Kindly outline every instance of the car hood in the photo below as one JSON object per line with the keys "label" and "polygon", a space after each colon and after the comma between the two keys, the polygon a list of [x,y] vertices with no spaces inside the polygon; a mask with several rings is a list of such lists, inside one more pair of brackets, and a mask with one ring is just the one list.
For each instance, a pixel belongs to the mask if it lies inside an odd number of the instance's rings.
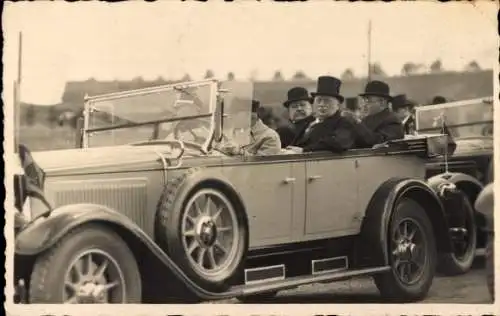
{"label": "car hood", "polygon": [[[54,174],[58,174],[90,172],[111,172],[131,170],[143,170],[159,168],[163,167],[161,156],[162,155],[168,160],[176,157],[177,153],[169,153],[165,146],[115,146],[113,147],[105,147],[81,149],[82,148],[61,150],[34,152],[32,154],[33,158],[38,165],[49,175]],[[184,156],[191,155],[186,152]]]}

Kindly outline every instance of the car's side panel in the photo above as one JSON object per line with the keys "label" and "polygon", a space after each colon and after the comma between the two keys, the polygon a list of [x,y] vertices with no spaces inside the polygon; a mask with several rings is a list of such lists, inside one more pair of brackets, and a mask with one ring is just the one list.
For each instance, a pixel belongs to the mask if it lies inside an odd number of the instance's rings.
{"label": "car's side panel", "polygon": [[[294,211],[292,200],[295,185],[304,179],[300,178],[300,166],[294,168],[293,163],[243,163],[239,164],[227,165],[222,168],[222,173],[238,190],[243,199],[247,211],[250,235],[250,247],[255,247],[279,243],[284,243],[292,241],[294,225]],[[300,213],[300,203],[298,211]]]}
{"label": "car's side panel", "polygon": [[304,232],[307,237],[324,238],[341,236],[353,234],[352,227],[353,216],[356,210],[357,200],[355,160],[351,158],[337,159],[317,161],[306,161],[306,219]]}
{"label": "car's side panel", "polygon": [[145,232],[152,238],[154,231],[155,210],[164,185],[164,177],[162,171],[151,170],[153,171],[144,171],[120,173],[115,173],[84,175],[78,175],[63,177],[48,177],[46,183],[46,193],[49,200],[55,208],[66,205],[82,203],[89,203],[103,205],[113,209],[119,210],[122,214],[131,219]]}

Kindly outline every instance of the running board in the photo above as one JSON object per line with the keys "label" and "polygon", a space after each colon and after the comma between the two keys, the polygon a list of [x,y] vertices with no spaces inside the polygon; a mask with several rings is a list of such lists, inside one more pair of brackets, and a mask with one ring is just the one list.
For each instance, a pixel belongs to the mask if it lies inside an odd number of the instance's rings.
{"label": "running board", "polygon": [[240,293],[236,296],[246,296],[270,291],[285,290],[308,284],[333,281],[365,275],[371,275],[390,271],[390,266],[382,266],[384,267],[369,268],[350,270],[327,272],[317,275],[310,275],[286,278],[287,279],[276,281],[269,281],[265,283],[246,285],[241,285],[235,286],[230,289],[230,292],[235,293]]}

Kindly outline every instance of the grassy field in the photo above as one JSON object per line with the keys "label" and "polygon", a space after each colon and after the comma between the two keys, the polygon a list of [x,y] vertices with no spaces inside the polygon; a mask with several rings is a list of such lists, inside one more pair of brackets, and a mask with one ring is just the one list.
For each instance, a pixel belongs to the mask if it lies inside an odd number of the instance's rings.
{"label": "grassy field", "polygon": [[34,125],[32,126],[21,126],[19,133],[20,142],[28,147],[31,151],[57,150],[60,149],[75,148],[75,144],[76,134],[75,130],[69,127],[55,127],[51,128],[43,125]]}

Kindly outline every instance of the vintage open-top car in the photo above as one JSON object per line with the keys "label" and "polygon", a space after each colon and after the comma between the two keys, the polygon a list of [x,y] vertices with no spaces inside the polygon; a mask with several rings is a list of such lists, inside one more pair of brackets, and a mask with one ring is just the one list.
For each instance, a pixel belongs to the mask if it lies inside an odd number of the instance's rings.
{"label": "vintage open-top car", "polygon": [[24,168],[16,177],[15,280],[18,301],[33,303],[153,303],[179,299],[189,302],[237,297],[243,301],[270,298],[279,291],[313,283],[335,281],[371,274],[382,296],[388,300],[415,301],[425,297],[432,283],[436,265],[443,265],[445,271],[468,270],[475,241],[473,209],[466,196],[449,179],[460,177],[462,183],[475,180],[467,175],[448,174],[442,178],[426,180],[426,160],[447,151],[447,136],[440,134],[413,137],[383,144],[371,149],[356,149],[337,154],[327,152],[295,153],[284,151],[280,154],[263,156],[228,156],[218,149],[223,142],[249,143],[251,84],[205,80],[91,97],[86,100],[81,136],[77,139],[81,148],[31,153],[23,148],[19,155]]}
{"label": "vintage open-top car", "polygon": [[[438,122],[439,117],[444,116],[447,127],[454,140],[456,147],[452,155],[436,157],[429,160],[427,164],[427,178],[446,173],[446,171],[473,176],[477,181],[470,181],[470,177],[464,183],[457,178],[453,181],[468,197],[471,205],[474,205],[476,198],[486,184],[492,181],[493,167],[493,97],[486,97],[439,104],[423,106],[416,108],[416,125],[418,133],[433,133],[440,132],[441,126]],[[477,239],[476,248],[480,249],[486,246],[487,234],[487,220],[483,214],[476,212],[475,217],[477,229]]]}

